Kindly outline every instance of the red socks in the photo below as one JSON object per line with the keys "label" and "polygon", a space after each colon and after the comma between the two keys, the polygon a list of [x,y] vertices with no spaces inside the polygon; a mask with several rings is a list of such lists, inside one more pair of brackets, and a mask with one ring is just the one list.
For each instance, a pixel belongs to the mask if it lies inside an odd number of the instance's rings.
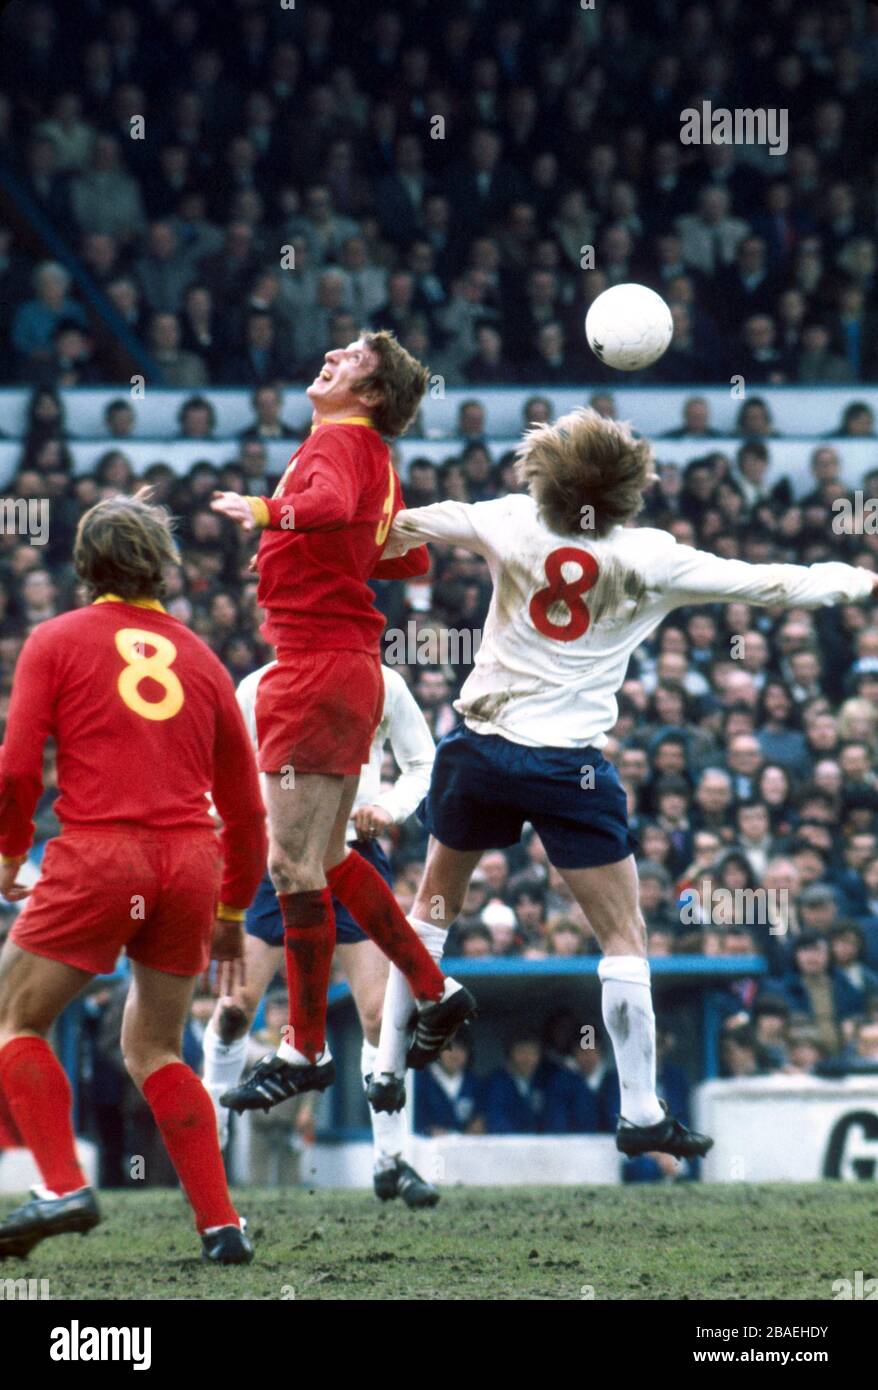
{"label": "red socks", "polygon": [[443,997],[445,983],[443,975],[399,907],[391,891],[375,868],[354,851],[327,873],[328,888],[289,894],[277,894],[285,927],[285,942],[291,1035],[286,1041],[314,1062],[325,1047],[326,1006],[335,942],[335,928],[331,897],[335,895],[367,933],[405,976],[416,999],[437,1000]]}
{"label": "red socks", "polygon": [[22,1036],[11,1039],[0,1051],[0,1087],[15,1125],[23,1141],[34,1157],[46,1188],[60,1196],[89,1185],[77,1161],[72,1123],[72,1094],[66,1074],[47,1042],[36,1036]]}
{"label": "red socks", "polygon": [[[72,1098],[66,1074],[45,1040],[29,1036],[11,1039],[0,1051],[0,1086],[13,1121],[37,1163],[45,1186],[58,1196],[89,1185],[77,1161],[71,1120]],[[143,1089],[184,1190],[194,1210],[198,1229],[237,1223],[239,1219],[230,1201],[217,1135],[214,1110],[205,1088],[190,1068],[179,1062],[159,1068],[147,1080]]]}
{"label": "red socks", "polygon": [[1,1087],[0,1090],[0,1157],[2,1157],[2,1151],[6,1148],[25,1147],[24,1138],[20,1135],[11,1111],[8,1106]]}
{"label": "red socks", "polygon": [[194,1213],[196,1226],[200,1233],[211,1227],[240,1224],[230,1198],[217,1133],[217,1126],[213,1105],[202,1083],[192,1070],[180,1061],[159,1068],[145,1080],[143,1094],[152,1111],[166,1148]]}
{"label": "red socks", "polygon": [[285,951],[288,988],[290,1035],[285,1041],[314,1062],[324,1049],[326,1021],[327,999],[335,941],[335,923],[330,890],[326,888],[287,894],[278,894],[285,930]]}
{"label": "red socks", "polygon": [[443,975],[401,910],[391,890],[376,869],[354,850],[326,874],[330,890],[348,910],[354,919],[404,975],[416,999],[436,1001],[443,997],[445,983]]}

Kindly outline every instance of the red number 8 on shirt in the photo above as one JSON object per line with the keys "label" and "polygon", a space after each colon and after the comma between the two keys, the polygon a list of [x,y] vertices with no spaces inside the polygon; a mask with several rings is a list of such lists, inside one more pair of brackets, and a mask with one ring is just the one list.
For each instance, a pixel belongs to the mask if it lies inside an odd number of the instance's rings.
{"label": "red number 8 on shirt", "polygon": [[[529,604],[529,613],[534,626],[540,634],[550,639],[565,642],[577,639],[587,631],[592,618],[582,596],[594,586],[599,576],[597,563],[589,552],[573,547],[562,547],[551,552],[545,560],[545,573],[549,584],[534,594]],[[566,605],[570,616],[567,622],[557,622],[549,617],[549,609],[560,603]],[[570,581],[564,579],[561,568],[565,563],[576,565],[580,571],[579,577]]]}

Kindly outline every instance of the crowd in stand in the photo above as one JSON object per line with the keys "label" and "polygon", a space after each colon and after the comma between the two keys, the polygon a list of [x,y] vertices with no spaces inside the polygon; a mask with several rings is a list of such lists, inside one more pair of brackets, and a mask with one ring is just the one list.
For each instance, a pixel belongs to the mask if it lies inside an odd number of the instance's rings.
{"label": "crowd in stand", "polygon": [[[649,7],[621,0],[586,8],[540,0],[494,8],[471,0],[440,7],[422,0],[363,9],[345,0],[287,8],[236,0],[217,9],[205,1],[62,5],[46,0],[19,0],[2,16],[0,165],[14,178],[26,216],[39,223],[43,252],[11,222],[0,228],[0,379],[58,386],[128,378],[107,343],[127,329],[154,382],[186,388],[309,380],[327,347],[352,338],[360,322],[390,327],[448,383],[576,383],[584,369],[583,319],[591,300],[606,286],[635,279],[660,289],[672,307],[676,329],[671,349],[648,375],[657,382],[723,381],[739,373],[750,383],[851,383],[877,380],[878,205],[874,194],[878,29],[875,8],[852,0],[829,7],[667,0]],[[780,108],[788,123],[785,143],[684,144],[680,114],[705,102],[719,110]],[[58,264],[61,246],[87,281]]]}

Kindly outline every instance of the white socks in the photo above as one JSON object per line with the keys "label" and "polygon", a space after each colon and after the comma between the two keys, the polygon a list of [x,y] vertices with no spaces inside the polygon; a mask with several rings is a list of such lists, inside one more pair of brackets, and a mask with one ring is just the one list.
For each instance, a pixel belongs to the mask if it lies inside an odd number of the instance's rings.
{"label": "white socks", "polygon": [[656,1064],[655,1019],[652,1003],[649,963],[645,958],[634,956],[604,956],[598,965],[598,973],[602,983],[602,1016],[613,1046],[620,1085],[622,1118],[635,1125],[650,1125],[658,1123],[664,1115],[656,1093]]}
{"label": "white socks", "polygon": [[[395,1113],[376,1112],[369,1108],[373,1138],[374,1168],[378,1171],[393,1167],[401,1156],[405,1146],[406,1127],[405,1120],[405,1108]],[[377,1047],[364,1038],[361,1053],[361,1070],[364,1082],[368,1076],[375,1074],[378,1051]]]}
{"label": "white socks", "polygon": [[211,1020],[205,1030],[203,1040],[204,1064],[204,1084],[221,1085],[226,1089],[236,1085],[242,1074],[245,1063],[248,1039],[246,1032],[241,1038],[226,1044],[222,1043]]}
{"label": "white socks", "polygon": [[219,1105],[219,1095],[237,1085],[245,1066],[248,1040],[247,1034],[228,1044],[222,1043],[211,1021],[206,1027],[203,1039],[204,1067],[203,1083],[213,1104],[217,1120],[218,1135],[221,1147],[225,1146],[228,1136],[229,1110]]}
{"label": "white socks", "polygon": [[[405,977],[395,966],[391,965],[386,989],[380,1038],[376,1060],[376,1075],[391,1074],[404,1077],[406,1070],[406,1057],[412,1016],[417,1006]],[[439,962],[444,952],[446,931],[432,923],[409,917],[409,922],[435,962]],[[456,981],[446,980],[445,997],[461,987]]]}
{"label": "white socks", "polygon": [[293,1065],[306,1066],[322,1064],[331,1060],[331,1053],[327,1042],[324,1048],[314,1061],[285,1041],[281,1041],[276,1050],[276,1054],[280,1059]]}

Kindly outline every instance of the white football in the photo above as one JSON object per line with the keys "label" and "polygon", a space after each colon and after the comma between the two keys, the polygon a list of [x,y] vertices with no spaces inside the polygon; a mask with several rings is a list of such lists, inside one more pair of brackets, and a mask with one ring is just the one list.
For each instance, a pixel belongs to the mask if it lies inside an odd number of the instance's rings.
{"label": "white football", "polygon": [[657,293],[645,286],[633,282],[612,287],[599,294],[586,313],[585,328],[588,345],[601,362],[619,370],[633,371],[647,367],[659,359],[669,346],[673,333],[673,321],[668,305]]}

